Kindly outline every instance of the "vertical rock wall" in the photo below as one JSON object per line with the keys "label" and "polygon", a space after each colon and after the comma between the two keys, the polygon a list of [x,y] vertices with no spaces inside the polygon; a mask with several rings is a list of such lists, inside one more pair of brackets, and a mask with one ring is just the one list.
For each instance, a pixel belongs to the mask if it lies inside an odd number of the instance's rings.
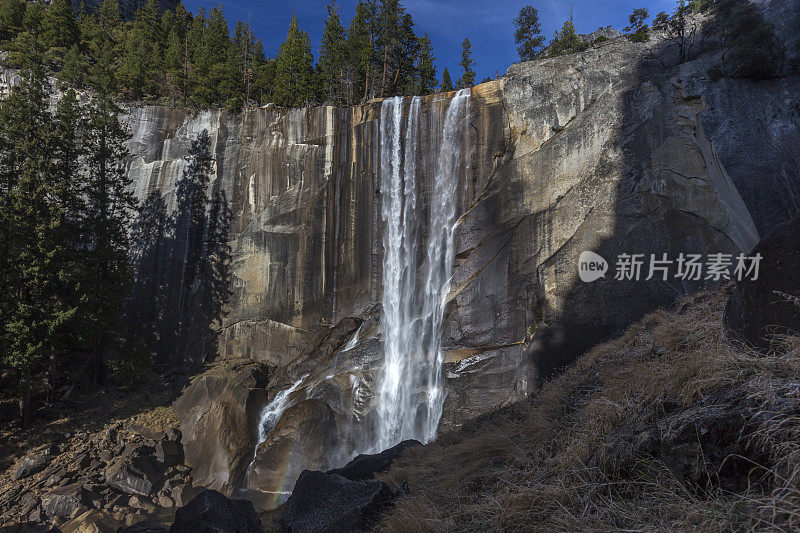
{"label": "vertical rock wall", "polygon": [[[646,312],[709,284],[676,281],[618,282],[613,279],[613,263],[619,253],[665,254],[749,251],[758,236],[749,214],[699,123],[698,114],[706,108],[702,98],[687,91],[681,80],[659,72],[658,42],[645,45],[617,39],[572,56],[512,66],[504,79],[474,87],[468,129],[469,172],[462,177],[461,216],[456,238],[456,263],[444,334],[448,392],[442,424],[447,427],[495,406],[526,396],[541,376],[570,361],[593,343],[613,335]],[[169,209],[175,209],[175,187],[184,170],[190,141],[205,129],[211,136],[215,167],[209,191],[224,191],[231,207],[232,293],[219,335],[219,354],[227,358],[248,357],[281,369],[289,384],[305,372],[325,372],[344,345],[313,350],[332,326],[348,316],[367,321],[356,346],[344,359],[361,363],[341,366],[338,377],[316,376],[314,383],[331,382],[338,415],[369,411],[373,389],[364,383],[380,357],[378,317],[381,292],[382,239],[379,140],[380,102],[350,108],[250,109],[239,115],[217,110],[194,114],[158,107],[130,109],[132,135],[129,171],[139,198],[160,190]],[[424,211],[433,177],[443,117],[452,94],[425,96],[420,112],[421,136],[417,179]],[[584,250],[597,251],[611,263],[611,275],[593,284],[580,283],[577,276],[577,256]]]}

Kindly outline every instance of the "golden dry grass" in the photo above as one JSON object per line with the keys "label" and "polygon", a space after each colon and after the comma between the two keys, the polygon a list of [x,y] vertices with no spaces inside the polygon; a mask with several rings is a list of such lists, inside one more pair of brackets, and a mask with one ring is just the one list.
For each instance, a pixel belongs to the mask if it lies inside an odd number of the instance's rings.
{"label": "golden dry grass", "polygon": [[682,301],[675,310],[654,312],[633,326],[620,338],[594,348],[557,379],[545,385],[531,401],[513,405],[470,422],[460,430],[443,435],[428,446],[412,449],[381,478],[392,486],[407,480],[411,490],[381,522],[385,531],[702,531],[796,530],[800,525],[800,337],[776,338],[772,354],[764,355],[727,340],[722,322],[724,294],[701,294]]}

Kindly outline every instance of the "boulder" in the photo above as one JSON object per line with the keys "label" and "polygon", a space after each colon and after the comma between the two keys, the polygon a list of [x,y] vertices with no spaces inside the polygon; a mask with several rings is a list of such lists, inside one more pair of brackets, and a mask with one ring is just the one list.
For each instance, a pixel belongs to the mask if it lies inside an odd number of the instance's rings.
{"label": "boulder", "polygon": [[116,489],[131,495],[150,496],[157,491],[162,480],[158,465],[152,456],[141,456],[139,457],[123,457],[112,462],[105,470],[105,479],[108,484]]}
{"label": "boulder", "polygon": [[91,510],[83,513],[60,526],[62,533],[116,533],[120,527],[120,523],[112,517],[109,513],[98,510]]}
{"label": "boulder", "polygon": [[182,436],[181,431],[177,428],[170,428],[166,430],[163,439],[164,440],[172,441],[177,442],[181,442]]}
{"label": "boulder", "polygon": [[184,453],[182,444],[176,440],[167,440],[166,438],[156,443],[155,450],[155,458],[162,463],[164,467],[176,466],[183,463],[184,459]]}
{"label": "boulder", "polygon": [[257,426],[261,412],[266,403],[266,373],[259,365],[251,365],[231,378],[227,375],[204,375],[195,380],[173,405],[181,425],[182,439],[186,463],[193,468],[193,479],[196,484],[230,493],[238,486],[252,457],[256,444]]}
{"label": "boulder", "polygon": [[392,501],[394,496],[388,486],[381,482],[363,482],[351,481],[338,475],[315,471],[303,471],[297,481],[292,494],[286,502],[279,522],[282,528],[293,533],[300,533],[318,531],[357,531],[366,530],[375,524],[382,510]]}
{"label": "boulder", "polygon": [[168,526],[154,522],[144,521],[121,529],[117,533],[165,533],[171,530]]}
{"label": "boulder", "polygon": [[174,502],[175,506],[180,507],[186,505],[198,494],[199,490],[191,485],[178,485],[171,490],[170,497]]}
{"label": "boulder", "polygon": [[204,490],[185,506],[176,511],[175,519],[170,529],[170,533],[261,533],[263,529],[252,503],[246,500],[231,500],[215,490]]}
{"label": "boulder", "polygon": [[410,447],[423,445],[419,441],[413,440],[406,440],[378,454],[374,454],[370,455],[364,454],[359,455],[342,468],[335,469],[328,472],[330,474],[336,474],[353,481],[359,481],[373,479],[376,473],[387,471],[394,461],[402,456],[405,450]]}
{"label": "boulder", "polygon": [[258,447],[254,461],[249,470],[247,477],[247,488],[255,490],[280,493],[290,490],[292,484],[303,469],[310,468],[321,470],[328,468],[329,461],[337,443],[337,431],[333,410],[323,401],[313,399],[303,401],[287,409],[264,441]]}
{"label": "boulder", "polygon": [[21,459],[16,466],[12,474],[12,480],[18,480],[23,479],[41,471],[44,470],[51,460],[52,456],[45,454],[27,455]]}
{"label": "boulder", "polygon": [[90,505],[93,495],[83,487],[83,483],[75,483],[73,484],[56,488],[44,494],[41,499],[42,508],[48,516],[55,517],[60,517],[69,516],[74,512],[83,506]]}
{"label": "boulder", "polygon": [[725,310],[725,324],[732,335],[757,347],[767,349],[770,344],[769,339],[771,335],[792,332],[800,332],[800,277],[797,272],[800,261],[800,216],[792,221],[779,226],[759,243],[749,255],[754,256],[758,254],[762,255],[758,279],[754,280],[749,278],[736,283],[733,289]]}

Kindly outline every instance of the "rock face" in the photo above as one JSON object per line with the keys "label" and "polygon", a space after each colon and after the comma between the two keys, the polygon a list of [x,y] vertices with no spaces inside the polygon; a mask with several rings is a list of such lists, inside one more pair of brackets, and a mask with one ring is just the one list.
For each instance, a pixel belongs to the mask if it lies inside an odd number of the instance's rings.
{"label": "rock face", "polygon": [[[797,140],[795,76],[762,84],[744,80],[711,82],[705,74],[719,51],[711,50],[680,66],[669,43],[657,35],[647,44],[614,37],[577,54],[512,66],[505,77],[472,89],[468,122],[468,171],[460,177],[454,272],[444,323],[446,398],[439,430],[459,426],[464,420],[527,396],[541,379],[574,360],[586,348],[616,334],[648,312],[693,291],[719,284],[713,280],[686,281],[675,277],[679,254],[748,253],[760,238],[750,213],[760,205],[754,192],[743,187],[764,161],[752,146],[768,146],[776,133]],[[356,442],[374,424],[377,382],[382,358],[380,312],[383,248],[381,141],[381,101],[350,108],[248,109],[238,115],[219,110],[194,113],[159,107],[131,108],[128,117],[133,135],[128,171],[138,198],[154,200],[167,213],[180,212],[179,190],[191,142],[207,130],[215,163],[207,197],[223,198],[231,216],[226,227],[230,245],[227,313],[198,344],[215,344],[222,359],[251,359],[275,369],[265,395],[273,399],[296,382],[297,388],[285,408],[314,399],[318,417],[312,433],[329,439],[334,425],[339,444]],[[266,401],[264,391],[204,377],[177,404],[185,434],[186,457],[200,483],[227,492],[241,479],[258,443],[258,416]],[[453,94],[422,98],[417,168],[421,211],[429,209],[443,118]],[[297,438],[303,422],[256,453],[256,463],[267,464],[265,449],[298,450],[317,466],[316,452]],[[579,280],[578,259],[585,250],[601,255],[610,267],[605,277],[588,284]],[[620,254],[642,254],[640,279],[616,279],[615,268]],[[665,256],[673,262],[668,278],[648,277],[649,260]],[[153,253],[149,269],[169,273],[168,254]],[[751,114],[771,117],[767,129],[743,127]],[[761,230],[772,225],[768,210],[755,212]],[[738,105],[741,94],[758,103],[763,95],[764,107]],[[340,449],[339,465],[362,450]],[[180,238],[174,238],[171,256],[180,258]]]}
{"label": "rock face", "polygon": [[253,490],[270,491],[281,491],[290,487],[304,468],[326,469],[330,466],[328,462],[335,449],[338,438],[334,413],[326,403],[314,399],[301,401],[286,410],[274,428],[256,450],[256,457],[247,475],[247,486]]}
{"label": "rock face", "polygon": [[[620,282],[608,278],[590,285],[577,280],[577,259],[582,250],[595,250],[613,264],[618,253],[667,254],[674,258],[686,250],[748,251],[758,239],[750,215],[705,135],[698,115],[706,109],[703,100],[645,56],[658,53],[658,42],[645,46],[620,39],[600,44],[580,54],[513,66],[505,78],[473,89],[470,121],[470,173],[462,177],[461,219],[456,238],[456,268],[445,327],[449,385],[445,422],[450,425],[494,406],[525,396],[541,374],[572,359],[585,347],[615,333],[646,312],[702,285],[676,281]],[[129,117],[133,134],[129,171],[139,198],[160,192],[169,211],[176,208],[176,185],[182,174],[190,140],[208,129],[217,166],[208,189],[224,192],[231,206],[232,295],[219,337],[219,351],[223,357],[246,357],[282,368],[318,361],[309,351],[316,332],[345,317],[366,317],[379,302],[381,290],[382,223],[380,219],[379,102],[348,109],[249,109],[239,116],[213,110],[193,115],[166,108],[133,108]],[[525,347],[526,332],[539,316],[547,324],[550,338],[532,351]],[[421,116],[430,121],[440,121],[448,101],[436,95],[423,100]],[[430,183],[436,150],[420,154],[420,183]],[[350,350],[349,356],[380,359],[380,353]],[[366,347],[368,337],[361,335],[359,350]],[[419,193],[425,203],[428,184]],[[433,137],[424,146],[438,145]]]}
{"label": "rock face", "polygon": [[212,490],[204,490],[187,505],[177,510],[175,515],[175,519],[169,531],[173,533],[210,533],[221,532],[258,533],[262,532],[261,524],[251,502],[244,500],[230,500],[220,493]]}
{"label": "rock face", "polygon": [[82,506],[90,504],[91,496],[81,482],[57,488],[45,494],[42,498],[42,507],[48,516],[69,516]]}
{"label": "rock face", "polygon": [[400,457],[407,448],[415,446],[421,446],[420,442],[413,440],[406,440],[393,447],[383,451],[378,454],[363,454],[359,455],[342,468],[332,470],[327,474],[335,474],[353,481],[360,481],[373,479],[375,474],[388,470],[392,463]]}
{"label": "rock face", "polygon": [[381,482],[355,482],[334,474],[326,474],[322,472],[303,471],[298,479],[291,496],[286,503],[280,521],[283,530],[299,533],[321,531],[366,531],[374,524],[379,514],[393,499],[393,494],[386,484]]}
{"label": "rock face", "polygon": [[247,365],[247,368],[231,375],[204,375],[189,386],[174,406],[181,424],[186,462],[194,468],[193,474],[196,486],[229,491],[238,488],[256,446],[256,428],[260,413],[266,403],[266,374],[256,365]]}
{"label": "rock face", "polygon": [[725,310],[725,324],[735,336],[759,348],[769,348],[772,335],[800,332],[800,280],[797,275],[800,258],[800,216],[793,221],[783,224],[777,228],[757,245],[753,252],[762,256],[759,271],[758,279],[747,279],[737,283],[734,288]]}
{"label": "rock face", "polygon": [[15,467],[12,475],[12,479],[17,480],[22,479],[41,471],[48,465],[50,457],[46,454],[36,454],[23,457]]}

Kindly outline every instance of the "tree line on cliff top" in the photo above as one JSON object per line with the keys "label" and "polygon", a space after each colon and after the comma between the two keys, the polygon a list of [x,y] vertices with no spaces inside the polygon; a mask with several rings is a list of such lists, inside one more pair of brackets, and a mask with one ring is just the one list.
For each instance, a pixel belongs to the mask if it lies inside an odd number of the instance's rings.
{"label": "tree line on cliff top", "polygon": [[[123,99],[196,107],[223,106],[235,109],[272,102],[284,106],[300,106],[316,103],[348,105],[383,96],[429,94],[440,90],[433,46],[428,34],[416,35],[413,19],[399,0],[361,0],[356,5],[355,15],[346,28],[336,3],[331,0],[316,63],[308,34],[300,29],[296,16],[291,17],[286,39],[272,58],[268,56],[260,39],[255,36],[249,21],[238,21],[231,32],[221,6],[189,13],[182,4],[161,14],[157,0],[149,0],[138,8],[132,21],[121,19],[118,0],[104,0],[96,13],[74,13],[69,0],[54,0],[50,3],[2,0],[0,4],[0,45],[9,52],[6,63],[14,67],[31,39],[39,40],[46,51],[45,62],[64,85],[77,88],[92,87],[86,73],[106,56],[105,67],[114,92]],[[462,72],[454,88],[471,86],[475,80],[471,42],[463,40]]]}
{"label": "tree line on cliff top", "polygon": [[[9,51],[4,63],[18,67],[20,55],[36,40],[44,50],[45,65],[65,87],[92,88],[88,72],[99,64],[107,70],[106,83],[118,99],[192,107],[227,107],[232,109],[269,103],[294,107],[314,104],[353,105],[376,97],[422,95],[472,86],[476,81],[472,44],[468,38],[462,42],[458,77],[455,81],[446,67],[438,77],[434,48],[428,34],[416,35],[414,19],[399,0],[361,0],[356,3],[355,14],[346,27],[335,0],[330,0],[316,63],[310,38],[299,26],[297,18],[292,15],[286,39],[271,58],[247,21],[238,21],[231,32],[221,6],[190,14],[182,4],[161,14],[157,0],[148,0],[138,8],[132,21],[121,19],[118,0],[104,0],[95,13],[73,12],[70,0],[34,1],[0,0],[0,48]],[[771,28],[749,0],[678,0],[672,14],[661,12],[652,21],[653,28],[666,30],[679,45],[684,60],[686,41],[694,37],[690,14],[713,10],[716,22],[712,27],[729,48],[721,73],[744,77],[772,77],[781,71],[785,55]],[[592,45],[577,33],[571,17],[546,45],[536,7],[524,6],[514,20],[514,37],[521,61],[580,52]],[[641,42],[649,40],[648,10],[639,8],[630,15],[629,39]]]}
{"label": "tree line on cliff top", "polygon": [[[767,79],[777,77],[787,72],[787,56],[785,47],[759,9],[749,0],[676,0],[671,14],[661,10],[648,25],[649,13],[645,8],[634,9],[629,18],[629,25],[624,29],[630,41],[643,43],[650,40],[650,29],[664,32],[667,45],[676,48],[679,62],[685,62],[694,59],[703,49],[706,43],[716,41],[724,52],[719,63],[711,68],[708,73],[712,78],[733,77],[756,79]],[[522,8],[514,22],[515,32],[514,36],[519,56],[523,62],[580,52],[607,39],[602,36],[591,42],[577,33],[572,18],[567,20],[546,46],[537,9],[530,5]],[[700,17],[707,19],[708,24],[700,25]]]}

